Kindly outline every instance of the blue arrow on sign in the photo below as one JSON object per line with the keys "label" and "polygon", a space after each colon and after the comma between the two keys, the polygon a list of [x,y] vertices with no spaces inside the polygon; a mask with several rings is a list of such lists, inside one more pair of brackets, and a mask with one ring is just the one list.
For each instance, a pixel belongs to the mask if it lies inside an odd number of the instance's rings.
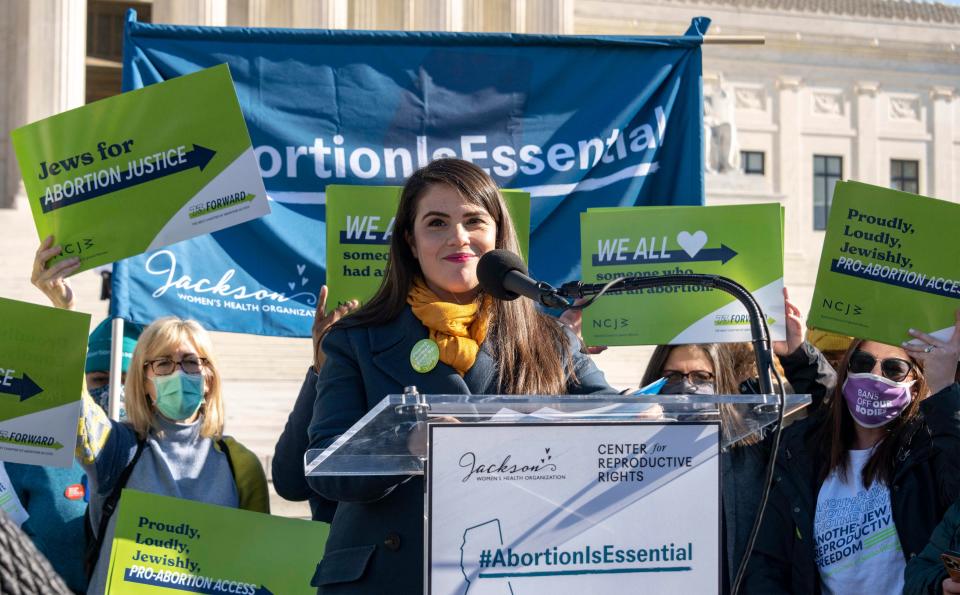
{"label": "blue arrow on sign", "polygon": [[5,383],[0,381],[0,393],[2,393],[19,396],[20,402],[22,402],[44,391],[43,390],[28,374],[24,372],[22,378],[11,378],[7,377]]}
{"label": "blue arrow on sign", "polygon": [[685,250],[675,250],[658,253],[656,258],[652,258],[641,255],[635,258],[631,255],[624,260],[613,259],[600,261],[597,254],[592,255],[592,266],[617,266],[651,264],[666,264],[690,262],[703,262],[720,261],[722,266],[739,254],[724,243],[720,248],[704,248],[691,257]]}
{"label": "blue arrow on sign", "polygon": [[[182,172],[196,167],[202,172],[215,155],[215,151],[199,145],[193,144],[193,149],[183,154],[183,159],[175,164],[160,168],[154,159],[154,168],[152,172],[134,176],[132,164],[121,177],[120,181],[111,184],[87,186],[88,190],[51,202],[41,201],[42,209],[44,213],[94,198]],[[90,176],[95,174],[86,174]]]}

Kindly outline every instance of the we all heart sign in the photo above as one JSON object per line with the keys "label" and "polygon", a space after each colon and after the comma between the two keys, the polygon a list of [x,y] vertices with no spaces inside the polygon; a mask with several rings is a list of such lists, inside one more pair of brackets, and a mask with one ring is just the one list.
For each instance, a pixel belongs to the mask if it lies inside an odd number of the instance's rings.
{"label": "we all heart sign", "polygon": [[[621,277],[651,277],[683,273],[716,274],[733,279],[751,291],[763,309],[774,340],[785,339],[783,287],[783,209],[778,203],[753,205],[702,207],[643,207],[590,209],[581,215],[581,253],[584,283],[605,283]],[[747,341],[751,338],[747,312],[733,296],[722,291],[694,286],[663,286],[603,297],[584,311],[583,336],[588,345],[645,345]]]}

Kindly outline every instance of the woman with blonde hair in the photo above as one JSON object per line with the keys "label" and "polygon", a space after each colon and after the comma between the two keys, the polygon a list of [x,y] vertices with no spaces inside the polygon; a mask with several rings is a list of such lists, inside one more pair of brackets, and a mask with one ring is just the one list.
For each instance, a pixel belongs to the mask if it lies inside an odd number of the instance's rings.
{"label": "woman with blonde hair", "polygon": [[125,385],[127,418],[123,423],[108,419],[101,408],[85,395],[78,429],[77,458],[88,474],[90,495],[90,515],[95,539],[87,555],[88,573],[93,571],[88,594],[103,593],[116,520],[114,513],[122,488],[126,488],[217,505],[264,512],[270,511],[265,475],[259,461],[253,453],[232,439],[223,435],[224,415],[220,378],[209,335],[197,322],[170,317],[157,320],[144,330],[133,354]]}

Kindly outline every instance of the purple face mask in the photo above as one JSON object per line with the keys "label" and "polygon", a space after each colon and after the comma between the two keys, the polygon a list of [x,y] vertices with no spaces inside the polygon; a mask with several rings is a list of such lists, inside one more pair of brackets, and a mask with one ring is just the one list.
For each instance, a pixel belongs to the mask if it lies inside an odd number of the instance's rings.
{"label": "purple face mask", "polygon": [[899,416],[912,400],[910,388],[915,382],[896,382],[887,378],[869,373],[849,373],[842,389],[843,394],[850,413],[858,424],[866,428],[875,428],[883,426]]}

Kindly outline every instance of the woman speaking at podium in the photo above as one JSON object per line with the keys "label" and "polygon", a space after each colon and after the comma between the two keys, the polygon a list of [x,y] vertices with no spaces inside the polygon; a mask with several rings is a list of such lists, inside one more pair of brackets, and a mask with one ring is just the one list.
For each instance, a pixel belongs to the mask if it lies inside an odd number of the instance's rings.
{"label": "woman speaking at podium", "polygon": [[[504,202],[493,180],[479,167],[458,159],[439,159],[414,173],[404,186],[394,225],[387,267],[379,290],[368,303],[333,326],[323,340],[326,361],[319,375],[314,413],[309,429],[310,449],[324,449],[388,394],[397,394],[413,384],[423,394],[573,394],[614,392],[587,355],[581,353],[579,340],[552,318],[538,311],[530,300],[498,301],[482,293],[475,273],[479,257],[497,248],[519,253],[517,237]],[[311,583],[322,593],[418,594],[423,592],[423,536],[424,486],[422,476],[405,477],[308,477],[308,482],[317,493],[338,503],[323,558]]]}

